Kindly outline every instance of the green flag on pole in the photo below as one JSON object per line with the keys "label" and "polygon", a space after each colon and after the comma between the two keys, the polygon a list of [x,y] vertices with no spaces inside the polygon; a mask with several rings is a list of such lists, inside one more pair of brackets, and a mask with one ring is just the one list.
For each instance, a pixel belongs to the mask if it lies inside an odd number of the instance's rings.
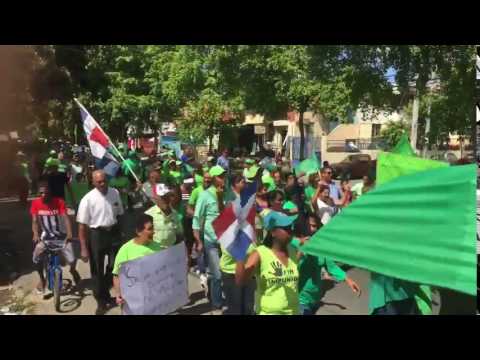
{"label": "green flag on pole", "polygon": [[302,252],[316,256],[324,256],[340,262],[355,266],[388,276],[412,282],[442,287],[472,295],[476,294],[475,217],[476,165],[464,165],[453,167],[443,167],[398,177],[380,186],[361,197],[346,208],[313,236],[307,244],[302,247]]}
{"label": "green flag on pole", "polygon": [[411,147],[407,134],[404,133],[397,144],[391,152],[393,153],[412,156],[416,156],[416,154],[412,147]]}
{"label": "green flag on pole", "polygon": [[321,165],[315,153],[312,153],[311,157],[308,158],[299,163],[295,168],[295,174],[305,173],[307,176],[313,173],[317,172],[321,169]]}

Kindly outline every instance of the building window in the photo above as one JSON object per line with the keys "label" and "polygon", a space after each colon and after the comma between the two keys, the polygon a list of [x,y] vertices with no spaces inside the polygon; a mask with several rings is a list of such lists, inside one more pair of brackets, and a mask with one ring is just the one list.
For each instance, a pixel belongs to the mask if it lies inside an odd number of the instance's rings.
{"label": "building window", "polygon": [[381,124],[372,124],[372,133],[371,137],[374,138],[378,137],[380,136],[381,128]]}

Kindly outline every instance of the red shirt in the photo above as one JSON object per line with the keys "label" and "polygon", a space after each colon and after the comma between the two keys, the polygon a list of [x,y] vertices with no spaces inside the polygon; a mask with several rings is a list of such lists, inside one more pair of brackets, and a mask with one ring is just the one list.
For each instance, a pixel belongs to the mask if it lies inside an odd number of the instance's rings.
{"label": "red shirt", "polygon": [[45,204],[41,198],[34,199],[31,204],[31,208],[30,212],[32,216],[37,216],[42,228],[42,240],[48,240],[61,239],[65,238],[64,224],[59,217],[66,214],[66,209],[64,200],[57,197],[53,197],[49,204]]}

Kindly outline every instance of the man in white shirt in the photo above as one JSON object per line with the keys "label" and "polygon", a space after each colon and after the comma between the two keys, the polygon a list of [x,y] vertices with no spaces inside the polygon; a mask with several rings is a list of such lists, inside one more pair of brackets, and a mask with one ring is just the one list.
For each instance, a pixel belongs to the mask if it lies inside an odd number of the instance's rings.
{"label": "man in white shirt", "polygon": [[[79,237],[81,248],[81,259],[86,262],[90,257],[90,266],[92,279],[94,284],[93,289],[94,296],[98,304],[96,314],[104,314],[108,308],[115,305],[115,301],[110,295],[109,290],[111,286],[111,277],[108,276],[112,269],[108,269],[106,274],[104,268],[105,255],[108,255],[108,264],[113,265],[116,249],[120,239],[120,233],[118,227],[118,217],[124,213],[121,199],[118,190],[108,187],[105,172],[101,170],[93,171],[92,177],[94,188],[82,198],[79,206],[77,218],[79,225]],[[90,235],[87,242],[87,228],[90,228]]]}

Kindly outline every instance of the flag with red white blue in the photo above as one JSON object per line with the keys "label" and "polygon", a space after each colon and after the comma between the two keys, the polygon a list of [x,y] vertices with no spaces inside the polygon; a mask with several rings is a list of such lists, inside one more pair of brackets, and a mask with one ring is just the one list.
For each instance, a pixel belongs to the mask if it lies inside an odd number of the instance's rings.
{"label": "flag with red white blue", "polygon": [[113,155],[108,151],[111,145],[110,140],[93,117],[79,101],[75,99],[80,109],[83,127],[90,147],[92,156],[95,158],[95,165],[97,169],[102,169],[110,177],[114,177],[120,168],[120,165]]}
{"label": "flag with red white blue", "polygon": [[236,196],[235,200],[229,203],[212,224],[220,244],[226,250],[237,260],[241,260],[245,259],[249,245],[255,240],[256,190],[257,188],[256,182],[248,183],[239,196]]}

